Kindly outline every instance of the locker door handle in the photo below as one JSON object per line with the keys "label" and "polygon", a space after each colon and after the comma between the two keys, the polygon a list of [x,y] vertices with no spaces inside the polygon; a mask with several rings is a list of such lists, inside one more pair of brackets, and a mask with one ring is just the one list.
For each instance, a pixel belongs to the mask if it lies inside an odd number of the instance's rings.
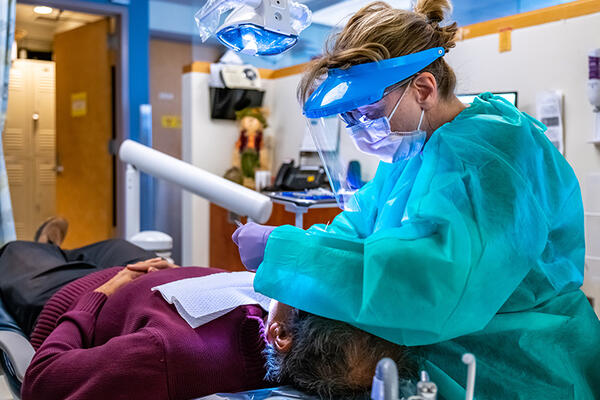
{"label": "locker door handle", "polygon": [[38,129],[38,125],[40,117],[39,113],[38,112],[34,112],[32,116],[33,123],[33,127],[32,134],[35,135],[37,134]]}
{"label": "locker door handle", "polygon": [[56,163],[54,168],[57,175],[59,175],[63,173],[64,171],[64,167],[61,162],[60,157],[58,153],[56,153]]}

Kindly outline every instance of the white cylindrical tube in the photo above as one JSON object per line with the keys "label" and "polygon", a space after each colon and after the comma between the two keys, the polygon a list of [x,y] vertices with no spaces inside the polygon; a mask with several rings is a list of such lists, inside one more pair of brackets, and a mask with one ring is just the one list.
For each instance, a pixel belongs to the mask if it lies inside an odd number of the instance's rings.
{"label": "white cylindrical tube", "polygon": [[271,215],[272,205],[270,198],[254,191],[182,161],[131,140],[125,140],[120,148],[119,155],[121,160],[133,165],[138,169],[151,175],[179,185],[185,189],[237,214],[248,217],[259,223],[265,223]]}
{"label": "white cylindrical tube", "polygon": [[468,366],[467,378],[466,393],[466,400],[473,400],[474,396],[475,381],[476,375],[476,360],[473,354],[469,353],[465,353],[462,357],[462,362]]}

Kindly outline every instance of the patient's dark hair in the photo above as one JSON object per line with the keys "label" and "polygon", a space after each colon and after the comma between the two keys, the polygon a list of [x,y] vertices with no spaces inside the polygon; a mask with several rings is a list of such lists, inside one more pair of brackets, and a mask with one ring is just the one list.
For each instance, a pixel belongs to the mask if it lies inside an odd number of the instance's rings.
{"label": "patient's dark hair", "polygon": [[292,336],[293,340],[291,350],[286,353],[278,352],[270,343],[265,350],[267,373],[266,379],[279,384],[290,384],[307,394],[315,395],[323,399],[358,399],[369,398],[370,388],[377,363],[382,358],[389,357],[397,363],[400,377],[408,379],[416,376],[417,365],[408,354],[407,348],[387,341],[342,322],[332,320],[294,309],[285,327]]}

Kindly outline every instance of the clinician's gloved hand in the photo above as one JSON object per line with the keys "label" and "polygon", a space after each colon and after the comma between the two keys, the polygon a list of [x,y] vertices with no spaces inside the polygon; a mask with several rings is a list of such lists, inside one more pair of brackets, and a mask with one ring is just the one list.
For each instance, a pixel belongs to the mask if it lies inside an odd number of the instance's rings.
{"label": "clinician's gloved hand", "polygon": [[234,243],[238,246],[241,260],[245,267],[250,271],[256,271],[263,260],[267,240],[272,231],[277,227],[273,226],[266,226],[250,222],[238,228],[234,233],[232,237]]}

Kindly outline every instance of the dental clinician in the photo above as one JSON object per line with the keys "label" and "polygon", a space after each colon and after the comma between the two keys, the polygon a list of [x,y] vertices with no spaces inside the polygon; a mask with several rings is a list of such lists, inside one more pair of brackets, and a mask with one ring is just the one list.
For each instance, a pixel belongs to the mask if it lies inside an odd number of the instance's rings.
{"label": "dental clinician", "polygon": [[419,0],[412,11],[394,9],[381,2],[370,4],[353,16],[328,50],[308,68],[299,89],[306,117],[315,120],[313,136],[317,145],[328,140],[320,118],[340,116],[358,149],[381,159],[375,178],[353,195],[348,195],[342,176],[336,175],[336,160],[323,156],[333,188],[345,210],[329,226],[315,225],[306,231],[292,226],[268,227],[248,223],[233,234],[246,267],[257,270],[255,290],[294,307],[348,323],[396,343],[415,347],[415,354],[438,386],[443,399],[464,399],[465,369],[459,359],[465,351],[477,356],[478,372],[475,394],[478,399],[600,399],[600,324],[581,289],[584,267],[583,209],[578,181],[571,167],[544,135],[546,127],[499,97],[484,92],[467,108],[454,95],[456,77],[442,56],[455,45],[456,24],[443,24],[444,14],[451,8],[448,0]]}

